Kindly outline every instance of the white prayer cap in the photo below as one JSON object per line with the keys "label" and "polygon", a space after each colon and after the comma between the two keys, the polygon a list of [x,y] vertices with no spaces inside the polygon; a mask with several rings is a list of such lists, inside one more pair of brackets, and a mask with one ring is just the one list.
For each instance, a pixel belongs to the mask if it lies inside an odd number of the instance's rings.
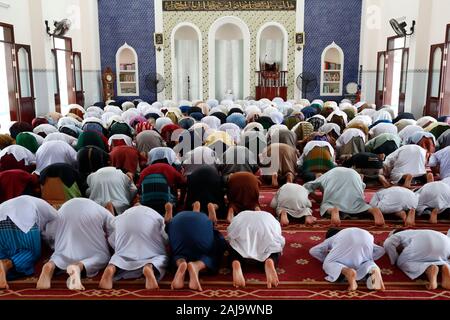
{"label": "white prayer cap", "polygon": [[161,133],[162,128],[166,125],[169,124],[173,124],[172,120],[170,118],[166,117],[161,117],[157,119],[155,123],[155,129],[159,132]]}
{"label": "white prayer cap", "polygon": [[78,109],[79,110],[83,113],[85,113],[85,109],[81,106],[77,104],[71,104],[68,106],[68,110],[74,109]]}
{"label": "white prayer cap", "polygon": [[341,100],[341,105],[343,103],[347,103],[352,104],[352,102],[348,99],[345,99]]}
{"label": "white prayer cap", "polygon": [[189,131],[194,131],[194,130],[203,128],[206,131],[204,132],[212,131],[216,131],[215,129],[211,129],[208,125],[208,124],[200,122],[197,122],[189,128]]}
{"label": "white prayer cap", "polygon": [[271,100],[267,99],[268,98],[262,98],[264,99],[260,99],[259,102],[261,104],[271,104]]}
{"label": "white prayer cap", "polygon": [[116,106],[113,106],[109,105],[111,106],[106,106],[104,110],[106,112],[111,112],[117,115],[121,115],[123,112],[121,108]]}
{"label": "white prayer cap", "polygon": [[179,107],[184,106],[188,106],[192,107],[193,105],[191,101],[184,100],[180,100],[178,104]]}
{"label": "white prayer cap", "polygon": [[320,127],[318,131],[321,133],[327,134],[332,131],[334,131],[339,137],[341,134],[341,129],[338,124],[332,123],[328,123],[326,124],[325,124],[321,127]]}
{"label": "white prayer cap", "polygon": [[209,113],[210,115],[214,113],[219,112],[224,113],[226,116],[227,112],[224,112],[222,108],[219,106],[218,106],[216,107],[211,108],[211,109]]}
{"label": "white prayer cap", "polygon": [[254,105],[250,105],[245,108],[245,113],[248,113],[246,114],[253,112],[261,112],[261,110],[258,106]]}
{"label": "white prayer cap", "polygon": [[348,117],[346,113],[340,110],[335,110],[337,111],[333,111],[326,119],[326,121],[330,122],[333,116],[336,115],[342,117],[344,120],[344,122],[347,126],[348,118]]}
{"label": "white prayer cap", "polygon": [[372,116],[373,123],[374,123],[381,120],[387,120],[392,122],[392,117],[390,113],[387,111],[382,109],[380,110],[375,112]]}
{"label": "white prayer cap", "polygon": [[131,137],[128,136],[123,134],[115,134],[111,136],[108,141],[108,145],[111,147],[114,141],[117,140],[123,140],[126,144],[128,146],[132,146],[132,141]]}
{"label": "white prayer cap", "polygon": [[278,109],[274,107],[270,106],[268,106],[264,108],[263,111],[264,115],[266,115],[271,116],[269,115],[273,112],[278,112]]}
{"label": "white prayer cap", "polygon": [[332,108],[335,110],[338,108],[337,102],[333,101],[328,101],[324,103],[323,107]]}
{"label": "white prayer cap", "polygon": [[307,107],[311,105],[310,101],[307,99],[300,99],[298,103],[305,107]]}
{"label": "white prayer cap", "polygon": [[370,116],[362,115],[357,115],[348,123],[348,127],[349,126],[357,122],[361,122],[365,124],[367,127],[371,126],[373,122],[372,123],[372,118]]}
{"label": "white prayer cap", "polygon": [[105,104],[108,105],[117,101],[113,100],[107,100]]}
{"label": "white prayer cap", "polygon": [[117,115],[113,115],[109,117],[106,122],[106,128],[110,129],[109,128],[112,124],[114,122],[124,122],[121,116]]}
{"label": "white prayer cap", "polygon": [[339,106],[339,109],[342,110],[346,110],[348,108],[354,107],[351,103],[347,102],[341,102]]}
{"label": "white prayer cap", "polygon": [[104,110],[96,106],[91,106],[87,108],[86,112],[94,112],[102,114],[104,113]]}
{"label": "white prayer cap", "polygon": [[239,109],[243,111],[243,107],[241,105],[237,104],[232,104],[234,105],[228,105],[228,112],[232,109],[237,108],[235,109]]}
{"label": "white prayer cap", "polygon": [[160,117],[164,117],[164,113],[163,112],[162,113],[160,109],[156,109],[156,108],[150,106],[150,107],[146,109],[143,115],[145,116],[151,113],[157,114]]}
{"label": "white prayer cap", "polygon": [[83,117],[84,119],[89,118],[94,118],[92,117],[96,118],[101,119],[101,117],[103,113],[101,113],[94,111],[87,111],[84,115]]}
{"label": "white prayer cap", "polygon": [[123,120],[130,125],[131,120],[136,117],[141,115],[140,114],[139,111],[135,108],[131,108],[127,110],[126,110],[122,115]]}
{"label": "white prayer cap", "polygon": [[57,127],[58,129],[63,126],[66,125],[74,125],[77,127],[81,128],[81,122],[80,122],[74,118],[66,116],[67,117],[63,117],[58,120]]}
{"label": "white prayer cap", "polygon": [[103,122],[101,119],[94,117],[89,117],[85,119],[84,119],[82,123],[82,127],[83,126],[87,123],[92,123],[92,122],[100,124],[103,128],[104,125]]}
{"label": "white prayer cap", "polygon": [[361,115],[366,115],[372,117],[376,111],[375,109],[365,109],[360,112],[358,113]]}
{"label": "white prayer cap", "polygon": [[264,132],[264,128],[262,124],[256,122],[252,122],[248,124],[247,125],[243,130],[243,132],[252,131],[257,131]]}
{"label": "white prayer cap", "polygon": [[219,103],[222,105],[229,107],[229,106],[234,104],[235,103],[231,100],[223,100]]}
{"label": "white prayer cap", "polygon": [[135,107],[134,103],[130,101],[127,101],[122,104],[122,109],[123,111],[127,111],[128,109],[135,108]]}
{"label": "white prayer cap", "polygon": [[220,127],[221,123],[220,119],[214,116],[207,116],[203,118],[202,118],[201,122],[204,123],[206,123],[209,127],[213,129],[217,129]]}
{"label": "white prayer cap", "polygon": [[324,101],[320,99],[316,99],[312,101],[311,104],[318,104],[322,106],[324,105]]}
{"label": "white prayer cap", "polygon": [[416,123],[417,125],[423,127],[421,128],[425,128],[429,126],[430,124],[435,123],[438,121],[434,118],[429,116],[425,116],[420,118],[419,118]]}
{"label": "white prayer cap", "polygon": [[278,111],[273,111],[275,112],[271,112],[269,116],[275,124],[281,124],[283,122],[284,118],[283,114],[282,113]]}
{"label": "white prayer cap", "polygon": [[286,125],[276,124],[270,127],[266,136],[267,136],[267,138],[271,137],[274,133],[278,131],[283,130],[289,131],[289,130]]}
{"label": "white prayer cap", "polygon": [[210,107],[212,109],[218,106],[219,105],[219,101],[216,99],[211,99],[206,102]]}
{"label": "white prayer cap", "polygon": [[283,99],[280,97],[275,97],[272,101],[273,103],[279,106],[284,103],[284,99]]}

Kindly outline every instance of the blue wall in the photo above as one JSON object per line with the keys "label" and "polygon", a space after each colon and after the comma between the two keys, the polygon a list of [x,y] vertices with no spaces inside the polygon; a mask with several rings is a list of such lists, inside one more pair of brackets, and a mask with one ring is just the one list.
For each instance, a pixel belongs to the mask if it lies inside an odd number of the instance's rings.
{"label": "blue wall", "polygon": [[[362,0],[305,0],[305,10],[304,14],[305,24],[305,36],[304,59],[303,72],[313,72],[318,78],[318,83],[320,83],[321,62],[321,56],[324,49],[334,41],[337,45],[341,47],[344,53],[344,71],[343,94],[346,94],[345,87],[348,82],[358,82],[360,43],[360,36],[362,5]],[[320,86],[313,92],[307,94],[309,99],[320,97]],[[344,97],[324,97],[328,100],[340,100]]]}
{"label": "blue wall", "polygon": [[[154,76],[156,72],[155,48],[153,42],[153,36],[155,28],[154,7],[154,0],[128,0],[124,1],[98,0],[100,42],[102,71],[109,66],[116,72],[116,63],[115,58],[117,50],[126,42],[136,50],[138,56],[139,72],[140,98],[153,102],[156,98],[155,90],[147,88],[145,84],[145,77],[150,74]],[[135,99],[132,97],[123,98],[129,100]]]}

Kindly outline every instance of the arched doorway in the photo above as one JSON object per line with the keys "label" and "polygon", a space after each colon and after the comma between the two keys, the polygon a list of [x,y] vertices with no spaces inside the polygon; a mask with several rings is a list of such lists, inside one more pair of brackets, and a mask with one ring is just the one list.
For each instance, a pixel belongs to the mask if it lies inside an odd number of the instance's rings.
{"label": "arched doorway", "polygon": [[234,99],[243,99],[249,95],[249,90],[250,68],[249,63],[250,41],[250,33],[248,27],[241,19],[234,17],[223,17],[215,21],[210,29],[209,36],[209,91],[210,97],[220,100],[226,97],[233,96]]}
{"label": "arched doorway", "polygon": [[201,47],[202,49],[202,36],[199,28],[193,24],[189,23],[181,23],[174,28],[172,32],[171,39],[172,65],[172,96],[175,101],[186,100],[193,101],[203,99],[202,70]]}

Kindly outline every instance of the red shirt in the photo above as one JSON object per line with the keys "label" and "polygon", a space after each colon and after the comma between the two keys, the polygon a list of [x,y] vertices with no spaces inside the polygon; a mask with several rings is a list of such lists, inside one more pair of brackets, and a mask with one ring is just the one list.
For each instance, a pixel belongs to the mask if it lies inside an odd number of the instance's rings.
{"label": "red shirt", "polygon": [[141,184],[145,178],[147,176],[151,174],[160,174],[164,175],[171,189],[174,190],[179,186],[184,185],[186,181],[182,174],[178,172],[175,168],[168,164],[164,163],[158,163],[151,165],[145,169],[141,172],[139,180],[136,187],[140,188]]}
{"label": "red shirt", "polygon": [[0,203],[22,195],[28,185],[33,187],[37,185],[39,180],[37,176],[22,170],[15,169],[13,170],[4,171],[0,173]]}
{"label": "red shirt", "polygon": [[146,159],[143,159],[142,155],[138,151],[138,150],[133,147],[129,146],[118,146],[114,147],[110,153],[110,158],[112,165],[118,169],[124,169],[128,172],[135,174],[138,168]]}

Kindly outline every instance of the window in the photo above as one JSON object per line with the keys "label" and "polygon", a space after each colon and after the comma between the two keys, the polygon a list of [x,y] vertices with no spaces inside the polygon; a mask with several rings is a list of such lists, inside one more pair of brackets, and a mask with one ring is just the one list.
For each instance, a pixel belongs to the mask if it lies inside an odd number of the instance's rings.
{"label": "window", "polygon": [[126,43],[117,51],[116,58],[116,66],[117,78],[118,96],[139,96],[139,82],[138,61],[138,57],[136,51]]}
{"label": "window", "polygon": [[344,55],[342,50],[334,41],[331,45],[324,49],[322,54],[321,65],[322,70],[321,75],[321,96],[341,96],[343,91],[343,81],[344,59]]}

